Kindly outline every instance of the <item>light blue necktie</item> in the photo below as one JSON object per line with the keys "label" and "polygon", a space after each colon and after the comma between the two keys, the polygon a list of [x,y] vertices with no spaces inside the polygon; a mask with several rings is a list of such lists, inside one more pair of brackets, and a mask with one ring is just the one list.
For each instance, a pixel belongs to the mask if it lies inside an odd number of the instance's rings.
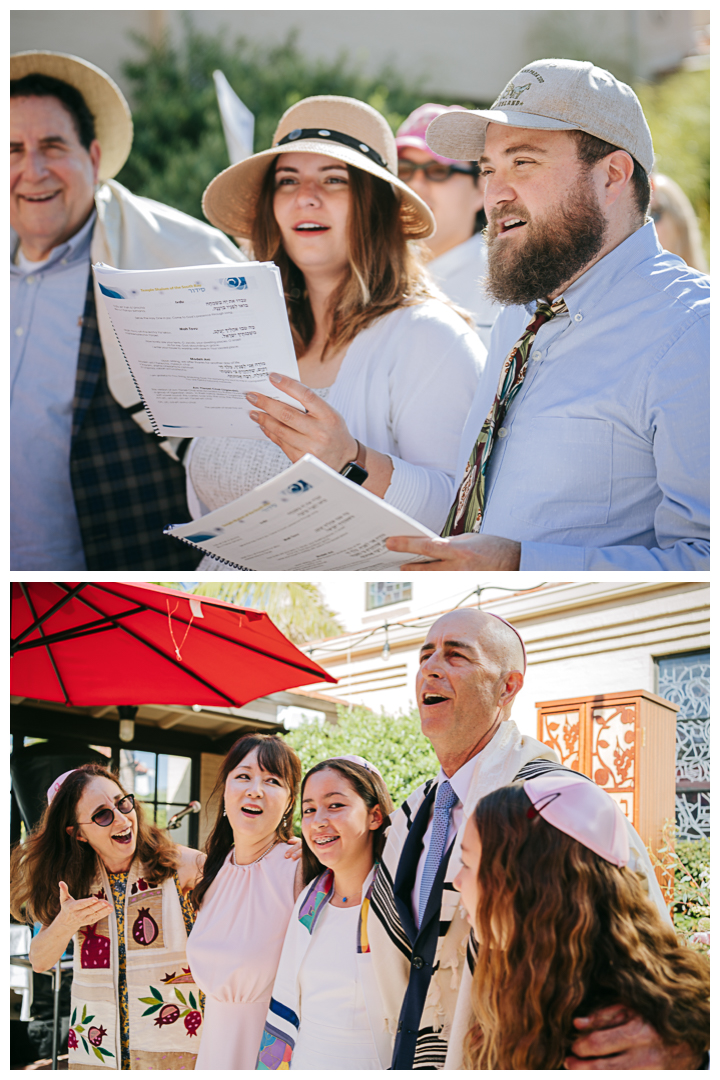
{"label": "light blue necktie", "polygon": [[431,837],[427,856],[423,870],[421,882],[418,910],[418,927],[422,924],[425,911],[439,866],[443,858],[449,825],[451,811],[458,798],[449,781],[446,780],[440,785],[436,796]]}

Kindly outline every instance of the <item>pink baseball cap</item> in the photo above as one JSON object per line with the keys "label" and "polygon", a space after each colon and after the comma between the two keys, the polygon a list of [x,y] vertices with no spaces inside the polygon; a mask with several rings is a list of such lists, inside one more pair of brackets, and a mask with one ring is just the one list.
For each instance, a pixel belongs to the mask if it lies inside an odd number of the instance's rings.
{"label": "pink baseball cap", "polygon": [[610,795],[584,776],[567,772],[545,773],[524,783],[523,788],[534,807],[527,812],[530,818],[537,814],[554,827],[575,839],[610,863],[619,867],[627,865],[630,855],[625,816]]}
{"label": "pink baseball cap", "polygon": [[398,151],[405,147],[409,147],[421,150],[437,161],[444,164],[453,164],[457,159],[447,158],[439,155],[429,147],[425,139],[425,134],[429,125],[436,117],[451,111],[468,111],[460,106],[445,106],[431,103],[427,103],[414,110],[399,127],[396,136],[396,144]]}

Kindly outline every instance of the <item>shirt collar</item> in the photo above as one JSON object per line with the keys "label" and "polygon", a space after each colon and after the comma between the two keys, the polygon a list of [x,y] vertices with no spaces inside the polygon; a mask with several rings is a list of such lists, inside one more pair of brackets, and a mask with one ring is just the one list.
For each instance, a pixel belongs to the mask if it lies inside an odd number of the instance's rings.
{"label": "shirt collar", "polygon": [[[47,269],[62,259],[69,263],[88,257],[90,247],[92,231],[97,217],[94,207],[90,216],[81,229],[65,242],[52,249],[48,257],[40,262],[30,262],[22,258],[19,245],[19,237],[14,241],[12,249],[13,253],[11,263],[22,273],[31,273]],[[18,263],[16,259],[23,260]],[[12,235],[17,238],[17,233]]]}
{"label": "shirt collar", "polygon": [[[575,282],[564,291],[563,296],[571,318],[576,314],[588,315],[602,302],[604,297],[610,289],[642,263],[662,253],[653,222],[649,221],[582,274]],[[534,314],[537,302],[535,301],[525,306],[530,315]]]}
{"label": "shirt collar", "polygon": [[473,774],[478,757],[482,751],[477,751],[479,752],[470,759],[454,773],[452,777],[448,777],[442,767],[438,775],[438,783],[441,784],[445,781],[449,781],[453,790],[457,796],[460,805],[464,805],[467,799],[470,790]]}

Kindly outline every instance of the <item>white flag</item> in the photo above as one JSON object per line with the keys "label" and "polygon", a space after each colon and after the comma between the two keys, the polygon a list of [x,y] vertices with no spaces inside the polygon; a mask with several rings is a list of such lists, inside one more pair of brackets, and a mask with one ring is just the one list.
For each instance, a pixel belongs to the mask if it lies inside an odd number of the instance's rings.
{"label": "white flag", "polygon": [[230,163],[235,164],[252,155],[253,151],[254,123],[254,116],[235,93],[222,71],[216,69],[213,74],[218,102]]}

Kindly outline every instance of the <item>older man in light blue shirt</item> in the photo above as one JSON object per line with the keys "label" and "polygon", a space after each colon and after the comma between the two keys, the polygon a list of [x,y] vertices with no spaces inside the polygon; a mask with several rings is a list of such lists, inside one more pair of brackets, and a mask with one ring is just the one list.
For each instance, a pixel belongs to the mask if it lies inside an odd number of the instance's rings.
{"label": "older man in light blue shirt", "polygon": [[[587,62],[544,60],[528,65],[509,83],[491,110],[444,114],[428,128],[428,142],[439,152],[461,158],[478,157],[486,180],[485,205],[489,221],[489,292],[506,306],[493,328],[489,357],[462,436],[457,477],[458,492],[440,541],[389,539],[389,548],[430,556],[434,561],[412,569],[595,570],[708,571],[709,565],[709,280],[660,247],[653,224],[646,219],[653,154],[650,133],[634,92],[611,75]],[[534,321],[538,302],[554,303],[553,315],[538,328]]]}

